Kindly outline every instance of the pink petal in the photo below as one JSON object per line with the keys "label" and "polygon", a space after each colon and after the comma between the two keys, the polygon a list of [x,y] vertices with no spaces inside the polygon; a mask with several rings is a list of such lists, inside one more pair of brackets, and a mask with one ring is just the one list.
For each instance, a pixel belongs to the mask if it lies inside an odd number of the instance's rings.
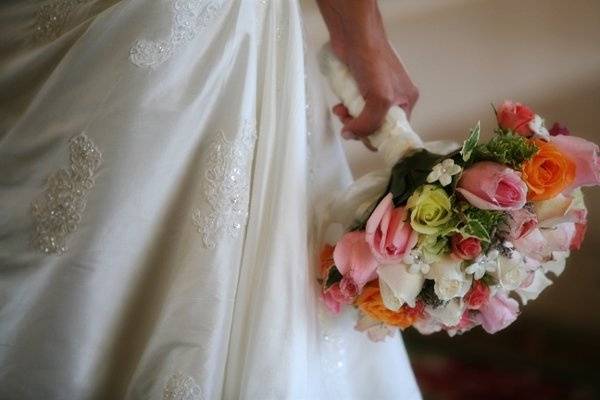
{"label": "pink petal", "polygon": [[376,278],[376,271],[378,264],[372,253],[369,245],[366,241],[366,237],[365,232],[359,231],[347,233],[343,236],[336,246],[333,257],[336,266],[342,275],[351,277],[356,283],[361,288],[368,282]]}

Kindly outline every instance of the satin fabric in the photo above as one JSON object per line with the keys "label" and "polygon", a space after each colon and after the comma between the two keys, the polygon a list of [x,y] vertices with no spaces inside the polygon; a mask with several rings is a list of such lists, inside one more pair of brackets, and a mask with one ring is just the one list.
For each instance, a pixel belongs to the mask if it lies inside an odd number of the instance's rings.
{"label": "satin fabric", "polygon": [[[1,36],[0,93],[0,399],[420,399],[401,339],[397,337],[375,344],[353,329],[356,316],[352,310],[334,318],[322,309],[315,277],[317,245],[321,239],[319,212],[330,193],[352,181],[337,137],[331,129],[318,78],[303,48],[301,12],[297,3],[287,0],[147,1],[54,0],[45,2],[13,1],[0,5]],[[76,219],[76,228],[66,236],[66,252],[45,254],[31,242],[36,223],[31,211],[32,203],[48,192],[48,176],[70,166],[69,140],[83,132],[103,156],[83,199],[85,206]],[[149,42],[163,46],[156,54],[139,53]],[[48,13],[60,16],[60,26],[46,25]]]}

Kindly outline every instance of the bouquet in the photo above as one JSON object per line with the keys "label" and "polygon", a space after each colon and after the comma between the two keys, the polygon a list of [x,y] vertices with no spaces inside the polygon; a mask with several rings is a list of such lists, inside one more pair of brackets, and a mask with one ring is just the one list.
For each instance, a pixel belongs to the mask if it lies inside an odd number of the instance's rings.
{"label": "bouquet", "polygon": [[[326,307],[336,314],[344,307],[353,306],[360,312],[356,328],[378,342],[401,328],[415,327],[422,335],[445,330],[451,336],[481,326],[487,333],[495,333],[511,324],[518,317],[520,306],[534,299],[552,283],[548,275],[560,276],[571,251],[579,249],[585,235],[587,213],[580,187],[600,184],[599,148],[596,144],[574,136],[564,127],[556,124],[548,132],[542,118],[525,105],[506,101],[495,111],[498,125],[491,140],[482,143],[480,123],[473,127],[463,145],[424,144],[410,126],[402,109],[395,107],[390,111],[382,128],[371,137],[372,145],[378,149],[390,168],[365,175],[329,204],[330,216],[320,257],[319,282]],[[347,68],[326,49],[321,54],[322,70],[329,79],[333,90],[353,115],[358,115],[365,104]]]}

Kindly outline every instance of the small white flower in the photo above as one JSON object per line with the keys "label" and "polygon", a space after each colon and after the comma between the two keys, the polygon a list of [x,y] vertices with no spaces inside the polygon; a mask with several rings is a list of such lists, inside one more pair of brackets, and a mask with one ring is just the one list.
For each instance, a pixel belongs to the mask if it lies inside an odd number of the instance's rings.
{"label": "small white flower", "polygon": [[498,264],[499,252],[496,250],[492,250],[486,255],[481,255],[477,258],[473,264],[466,268],[465,272],[468,274],[473,274],[475,280],[480,280],[484,276],[486,272],[494,272],[498,269]]}
{"label": "small white flower", "polygon": [[433,183],[439,180],[442,186],[446,186],[452,183],[452,176],[459,174],[462,170],[462,168],[454,163],[454,160],[450,159],[447,159],[434,166],[432,172],[428,175],[427,180],[428,183]]}
{"label": "small white flower", "polygon": [[544,124],[544,119],[540,117],[540,116],[536,114],[533,119],[529,123],[529,127],[534,134],[538,137],[548,140],[550,138],[550,134],[548,130],[546,128]]}
{"label": "small white flower", "polygon": [[405,256],[403,260],[405,264],[409,265],[409,273],[414,274],[420,273],[425,274],[429,273],[430,269],[430,265],[424,261],[424,257],[421,251],[417,249],[413,249]]}

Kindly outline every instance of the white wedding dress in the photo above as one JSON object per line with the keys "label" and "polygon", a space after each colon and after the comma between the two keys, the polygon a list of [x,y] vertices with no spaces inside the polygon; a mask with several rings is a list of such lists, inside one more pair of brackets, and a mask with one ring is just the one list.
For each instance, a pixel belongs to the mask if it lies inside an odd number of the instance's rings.
{"label": "white wedding dress", "polygon": [[316,72],[306,66],[299,6],[294,0],[4,0],[0,12],[0,399],[166,399],[188,400],[211,399],[421,399],[400,337],[376,344],[354,330],[354,310],[333,318],[324,310],[318,297],[314,261],[319,239],[318,209],[329,193],[350,183],[350,176],[337,135],[331,131]]}

